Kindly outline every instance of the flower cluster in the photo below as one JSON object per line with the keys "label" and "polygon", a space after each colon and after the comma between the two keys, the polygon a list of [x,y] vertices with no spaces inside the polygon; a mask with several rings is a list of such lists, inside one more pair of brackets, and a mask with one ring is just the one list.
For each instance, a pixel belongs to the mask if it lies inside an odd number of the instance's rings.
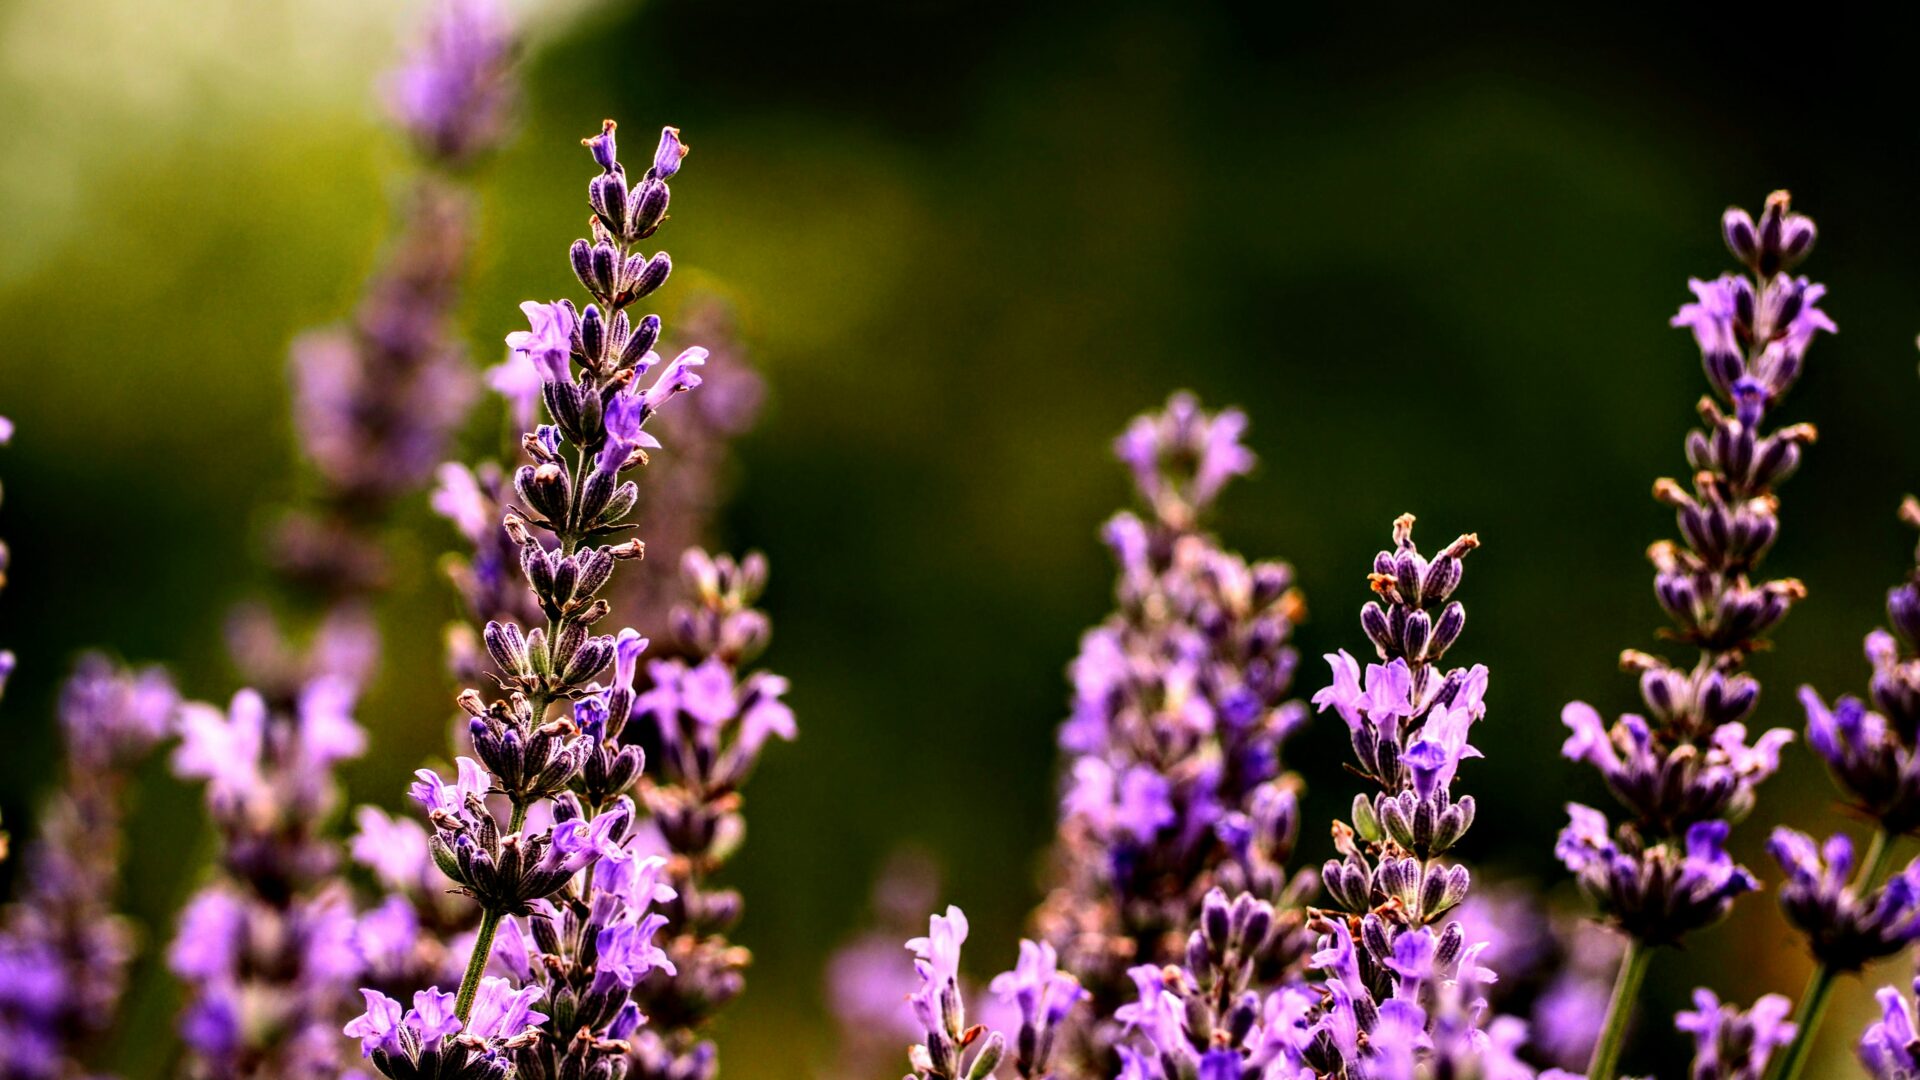
{"label": "flower cluster", "polygon": [[[652,167],[630,195],[610,122],[586,144],[602,170],[589,186],[595,240],[576,243],[621,266],[657,267],[643,285],[623,277],[616,287],[594,276],[590,258],[581,275],[596,298],[582,309],[567,301],[523,304],[532,328],[508,336],[518,363],[535,372],[548,419],[520,440],[527,459],[512,474],[513,497],[498,522],[513,552],[490,589],[505,590],[507,566],[516,567],[529,596],[500,606],[529,616],[492,618],[481,636],[499,698],[469,688],[459,695],[473,756],[459,758],[454,778],[423,769],[410,792],[429,822],[426,848],[437,868],[479,907],[479,921],[457,994],[423,991],[409,1014],[377,988],[366,991],[367,1011],[347,1028],[384,1076],[615,1076],[629,1067],[630,1037],[642,1018],[631,991],[652,970],[673,967],[651,941],[666,919],[647,909],[675,894],[657,882],[665,864],[636,851],[638,811],[629,792],[640,778],[645,755],[621,736],[638,707],[635,681],[646,640],[632,629],[602,635],[593,628],[611,613],[602,592],[619,562],[642,557],[640,540],[607,541],[625,531],[639,491],[623,474],[647,461],[644,449],[660,445],[643,428],[670,396],[697,386],[704,350],[689,350],[645,386],[661,324],[656,315],[633,321],[625,309],[665,283],[669,260],[629,250],[658,227],[684,150],[675,129],[665,129]],[[408,894],[419,864],[410,833],[390,829],[375,815],[363,815],[364,862],[384,866],[383,842],[406,845],[381,875]],[[443,488],[442,509],[478,537],[487,533],[477,484],[463,506]],[[490,962],[508,971],[506,981],[486,976]]]}
{"label": "flower cluster", "polygon": [[666,860],[661,856],[639,854],[630,805],[623,801],[594,821],[617,823],[582,886],[530,904],[525,918],[505,920],[493,964],[547,1005],[553,1016],[536,1019],[537,1029],[516,1049],[517,1075],[525,1080],[619,1074],[610,1070],[630,1067],[631,1038],[646,1018],[632,997],[635,988],[655,970],[671,976],[675,967],[653,940],[667,920],[649,908],[655,903],[674,899],[674,890],[662,882]]}
{"label": "flower cluster", "polygon": [[1309,1014],[1311,1038],[1303,1058],[1323,1075],[1411,1076],[1422,1066],[1436,1076],[1532,1077],[1519,1056],[1527,1026],[1513,1017],[1490,1017],[1486,996],[1495,975],[1480,959],[1490,943],[1467,940],[1465,925],[1445,917],[1467,897],[1471,877],[1465,867],[1441,859],[1471,827],[1476,809],[1471,795],[1454,796],[1452,786],[1460,763],[1481,753],[1467,740],[1485,712],[1486,667],[1442,669],[1440,663],[1465,626],[1465,610],[1452,596],[1462,580],[1465,557],[1479,546],[1474,534],[1463,535],[1427,560],[1412,539],[1413,517],[1405,514],[1393,524],[1393,548],[1377,553],[1369,580],[1377,598],[1362,607],[1361,623],[1380,662],[1362,668],[1344,651],[1327,656],[1334,682],[1314,696],[1316,707],[1335,710],[1347,724],[1358,773],[1381,789],[1354,799],[1351,825],[1335,822],[1334,835],[1340,858],[1328,861],[1321,876],[1334,907],[1318,914],[1319,950],[1311,960],[1327,996]]}
{"label": "flower cluster", "polygon": [[[1723,851],[1730,825],[1752,811],[1757,785],[1775,772],[1791,731],[1776,728],[1750,739],[1746,725],[1759,700],[1759,685],[1743,665],[1805,591],[1796,579],[1754,580],[1759,565],[1779,533],[1776,488],[1793,473],[1815,430],[1804,423],[1766,432],[1765,418],[1797,380],[1813,337],[1836,327],[1817,306],[1825,288],[1788,273],[1813,247],[1812,220],[1792,212],[1786,192],[1775,192],[1757,222],[1743,209],[1728,209],[1722,220],[1725,243],[1747,273],[1689,282],[1696,300],[1682,307],[1671,324],[1692,330],[1711,391],[1697,406],[1704,425],[1686,435],[1686,457],[1695,472],[1691,490],[1671,478],[1655,482],[1654,496],[1675,510],[1682,543],[1663,541],[1650,548],[1657,600],[1673,623],[1672,637],[1698,647],[1699,659],[1687,670],[1633,649],[1622,654],[1622,668],[1636,674],[1648,715],[1626,714],[1609,728],[1594,708],[1578,701],[1566,706],[1564,757],[1594,766],[1630,816],[1615,829],[1599,810],[1573,803],[1555,851],[1605,918],[1641,946],[1671,945],[1724,917],[1734,900],[1758,882]],[[1645,955],[1630,949],[1590,1071],[1597,1080],[1610,1080],[1632,998],[1645,969]]]}
{"label": "flower cluster", "polygon": [[1786,1019],[1792,1004],[1782,995],[1772,994],[1759,998],[1749,1010],[1742,1011],[1731,1005],[1722,1004],[1713,992],[1702,987],[1694,991],[1694,1010],[1676,1014],[1676,1027],[1694,1038],[1696,1050],[1688,1075],[1691,1080],[1762,1080],[1774,1051],[1793,1040],[1798,1026]]}
{"label": "flower cluster", "polygon": [[24,851],[21,897],[0,912],[0,1055],[0,1078],[34,1080],[83,1075],[82,1065],[95,1039],[113,1029],[134,945],[132,930],[111,908],[120,869],[126,793],[130,770],[168,733],[179,699],[168,677],[156,668],[129,672],[96,655],[83,658],[64,689],[59,708],[64,744],[64,773],[40,820],[38,838]]}
{"label": "flower cluster", "polygon": [[[925,1041],[912,1046],[908,1054],[913,1080],[988,1080],[1007,1052],[1004,1034],[967,1021],[965,1001],[959,985],[960,952],[969,932],[966,916],[957,906],[949,906],[945,915],[931,916],[928,936],[911,939],[906,946],[914,955],[913,966],[920,983],[908,998],[915,1019],[925,1033]],[[1011,973],[1001,978],[1018,978]]]}
{"label": "flower cluster", "polygon": [[754,604],[764,589],[768,572],[765,558],[754,553],[739,561],[693,548],[685,552],[681,567],[690,601],[675,607],[669,619],[680,657],[650,662],[647,674],[651,687],[634,701],[633,714],[653,752],[643,800],[670,857],[668,878],[675,895],[663,905],[672,977],[648,982],[642,996],[654,1028],[638,1040],[634,1075],[641,1080],[701,1080],[712,1075],[713,1050],[700,1031],[715,1012],[742,991],[749,954],[725,937],[743,914],[740,893],[711,882],[745,837],[740,792],[769,740],[796,738],[796,720],[783,698],[788,681],[772,672],[744,670],[769,640],[770,622]]}
{"label": "flower cluster", "polygon": [[517,94],[508,73],[516,47],[506,15],[494,0],[437,0],[437,8],[418,43],[399,69],[388,78],[387,102],[392,117],[413,141],[422,157],[437,168],[454,170],[497,148],[507,135],[507,121]]}
{"label": "flower cluster", "polygon": [[1120,568],[1116,613],[1085,634],[1071,670],[1075,699],[1059,738],[1070,759],[1058,839],[1059,880],[1038,916],[1041,933],[1090,993],[1094,1016],[1068,1051],[1081,1069],[1102,1069],[1122,1031],[1118,1013],[1136,994],[1128,969],[1182,961],[1202,900],[1215,888],[1267,904],[1275,919],[1260,941],[1257,963],[1269,979],[1305,958],[1300,904],[1316,887],[1311,871],[1289,876],[1286,867],[1297,835],[1299,779],[1283,770],[1279,746],[1306,721],[1306,707],[1287,698],[1298,657],[1288,641],[1303,607],[1284,562],[1248,562],[1199,528],[1227,481],[1252,469],[1254,457],[1240,442],[1247,420],[1238,410],[1206,413],[1191,395],[1180,393],[1159,412],[1136,417],[1115,445],[1150,516],[1121,512],[1103,530]]}
{"label": "flower cluster", "polygon": [[[1898,836],[1920,827],[1920,568],[1918,564],[1905,581],[1888,591],[1887,607],[1893,632],[1877,629],[1866,636],[1865,653],[1872,670],[1868,694],[1872,707],[1855,696],[1843,696],[1829,708],[1812,687],[1802,687],[1800,696],[1807,715],[1807,742],[1826,763],[1834,779],[1862,815],[1877,821],[1884,831]],[[1909,497],[1901,505],[1900,516],[1906,523],[1920,528],[1920,501]]]}
{"label": "flower cluster", "polygon": [[331,671],[305,671],[292,682],[237,692],[226,709],[198,702],[181,707],[178,723],[180,742],[171,758],[175,775],[205,783],[207,808],[220,840],[216,877],[187,904],[168,954],[169,967],[190,987],[182,1029],[198,1073],[222,1076],[266,1076],[324,1072],[338,1065],[336,1018],[340,1001],[359,969],[351,899],[335,877],[341,853],[325,827],[341,803],[333,769],[363,752],[367,740],[351,715],[371,649],[360,623],[351,621],[325,625],[308,656],[343,665]]}

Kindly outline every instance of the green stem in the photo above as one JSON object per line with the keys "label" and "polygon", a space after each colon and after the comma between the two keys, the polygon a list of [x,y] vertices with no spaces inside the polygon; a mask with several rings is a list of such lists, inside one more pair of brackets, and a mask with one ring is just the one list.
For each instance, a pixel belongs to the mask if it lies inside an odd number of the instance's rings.
{"label": "green stem", "polygon": [[[1823,962],[1817,962],[1795,1013],[1796,1032],[1771,1074],[1772,1080],[1795,1080],[1803,1069],[1809,1056],[1839,973]],[[1894,855],[1894,838],[1883,828],[1875,831],[1862,861],[1862,869],[1853,886],[1857,893],[1864,896],[1883,876]]]}
{"label": "green stem", "polygon": [[1825,963],[1817,963],[1794,1016],[1797,1029],[1794,1038],[1785,1051],[1772,1075],[1777,1080],[1791,1080],[1800,1074],[1810,1054],[1816,1032],[1826,1009],[1838,973]]}
{"label": "green stem", "polygon": [[[483,914],[471,956],[456,999],[456,1015],[463,1025],[469,1018],[479,985],[490,958],[492,944],[503,913],[489,908]],[[524,823],[527,808],[516,801],[513,807],[508,830],[509,834],[518,833]]]}
{"label": "green stem", "polygon": [[1863,895],[1874,887],[1884,875],[1893,858],[1895,845],[1892,836],[1883,827],[1875,832],[1862,862],[1863,870],[1855,885],[1857,891]]}
{"label": "green stem", "polygon": [[1589,1080],[1613,1080],[1623,1046],[1626,1029],[1653,955],[1653,949],[1629,936],[1609,1005],[1605,1022],[1593,1053],[1586,1075]]}

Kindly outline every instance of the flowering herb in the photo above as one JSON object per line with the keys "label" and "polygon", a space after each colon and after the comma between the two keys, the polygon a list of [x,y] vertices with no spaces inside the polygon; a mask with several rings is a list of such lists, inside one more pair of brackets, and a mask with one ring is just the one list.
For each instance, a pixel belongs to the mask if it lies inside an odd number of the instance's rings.
{"label": "flowering herb", "polygon": [[1567,705],[1565,756],[1597,768],[1628,817],[1615,828],[1600,811],[1574,804],[1556,851],[1605,918],[1630,938],[1604,1028],[1588,1069],[1591,1080],[1612,1080],[1627,1020],[1654,946],[1678,944],[1688,933],[1720,921],[1736,898],[1758,884],[1723,851],[1730,824],[1751,811],[1756,786],[1775,771],[1791,732],[1777,728],[1749,740],[1746,724],[1759,700],[1759,685],[1743,666],[1805,590],[1796,579],[1756,580],[1757,568],[1779,533],[1775,488],[1791,475],[1815,430],[1804,423],[1766,432],[1765,419],[1796,381],[1813,338],[1835,326],[1818,307],[1825,288],[1789,273],[1810,251],[1816,234],[1812,220],[1792,212],[1785,191],[1771,194],[1758,221],[1736,207],[1722,217],[1725,242],[1746,273],[1689,282],[1695,297],[1672,320],[1694,334],[1711,392],[1698,403],[1703,425],[1686,436],[1686,457],[1695,472],[1691,490],[1671,478],[1655,483],[1654,497],[1675,509],[1681,540],[1652,546],[1656,598],[1675,626],[1671,635],[1698,648],[1700,658],[1688,669],[1631,649],[1622,655],[1622,667],[1636,674],[1648,715],[1625,714],[1609,728],[1585,702]]}
{"label": "flowering herb", "polygon": [[1475,535],[1463,535],[1427,560],[1413,541],[1411,514],[1393,523],[1393,548],[1377,553],[1369,580],[1377,598],[1361,608],[1361,623],[1380,662],[1364,669],[1345,651],[1327,656],[1334,682],[1314,696],[1316,707],[1336,710],[1348,727],[1358,773],[1381,789],[1353,800],[1353,824],[1334,823],[1337,858],[1328,862],[1321,875],[1332,906],[1316,915],[1320,950],[1311,958],[1326,996],[1310,1013],[1310,1038],[1300,1053],[1315,1075],[1467,1075],[1516,1079],[1534,1075],[1519,1057],[1527,1027],[1516,1018],[1490,1016],[1485,994],[1496,976],[1482,961],[1488,942],[1467,940],[1465,924],[1448,916],[1467,896],[1471,878],[1465,867],[1442,858],[1464,835],[1476,816],[1473,797],[1452,793],[1460,763],[1482,755],[1469,741],[1472,727],[1484,717],[1488,669],[1440,666],[1466,624],[1464,607],[1452,596],[1462,580],[1465,557],[1480,545]]}
{"label": "flowering herb", "polygon": [[945,915],[931,916],[928,935],[908,940],[907,947],[913,954],[913,967],[920,983],[908,999],[917,1022],[925,1033],[925,1041],[910,1047],[911,1080],[987,1080],[1007,1052],[1004,1034],[967,1022],[965,1002],[959,984],[960,951],[970,931],[965,914],[956,906],[949,906]]}
{"label": "flowering herb", "polygon": [[1253,964],[1268,981],[1298,966],[1307,952],[1301,904],[1317,887],[1312,871],[1286,871],[1298,829],[1299,778],[1282,767],[1280,747],[1307,719],[1305,706],[1288,696],[1298,657],[1288,641],[1303,608],[1286,563],[1246,562],[1201,529],[1226,482],[1251,470],[1255,457],[1241,442],[1247,419],[1237,409],[1209,414],[1187,393],[1172,396],[1163,411],[1136,417],[1114,445],[1148,514],[1121,512],[1103,531],[1120,569],[1116,613],[1085,634],[1072,668],[1074,707],[1059,736],[1069,761],[1057,843],[1060,880],[1036,917],[1042,937],[1086,988],[1092,1016],[1068,1026],[1059,1054],[1077,1072],[1106,1071],[1127,1026],[1119,1015],[1140,993],[1130,970],[1184,961],[1204,899],[1217,890],[1230,903],[1259,904],[1264,920],[1255,939],[1236,939],[1234,964]]}
{"label": "flowering herb", "polygon": [[767,561],[755,553],[740,561],[694,549],[687,550],[681,565],[691,602],[676,606],[670,619],[681,657],[648,664],[649,689],[636,699],[632,710],[654,752],[642,793],[651,818],[669,854],[668,876],[674,895],[664,906],[670,976],[643,985],[642,999],[654,1023],[636,1039],[634,1076],[643,1080],[704,1080],[714,1073],[715,1054],[700,1030],[715,1012],[743,990],[748,953],[725,938],[743,912],[740,893],[713,885],[712,878],[739,847],[744,835],[740,791],[770,739],[792,740],[797,733],[794,715],[783,699],[787,680],[764,670],[744,671],[769,640],[767,615],[752,606],[767,582]]}
{"label": "flowering herb", "polygon": [[[386,1076],[587,1076],[626,1066],[641,1014],[631,992],[650,972],[673,967],[652,940],[666,920],[649,908],[675,896],[660,880],[666,862],[638,853],[637,808],[628,793],[640,776],[644,755],[620,739],[635,706],[635,681],[646,640],[630,628],[614,636],[593,631],[611,610],[601,593],[619,562],[642,556],[640,540],[608,541],[623,532],[639,492],[624,473],[647,462],[645,448],[660,445],[642,428],[673,395],[697,386],[704,350],[688,350],[647,383],[660,324],[656,315],[634,321],[626,309],[664,284],[671,261],[633,250],[660,226],[684,149],[674,128],[664,130],[652,167],[630,188],[609,120],[599,136],[585,141],[601,171],[589,185],[593,239],[576,242],[576,266],[595,301],[522,304],[532,329],[508,335],[508,346],[541,377],[540,397],[549,421],[522,436],[528,460],[512,474],[516,502],[500,518],[537,619],[494,618],[481,634],[502,697],[469,688],[459,695],[474,756],[460,758],[453,779],[423,769],[411,793],[428,815],[430,858],[481,913],[457,994],[422,990],[409,1013],[379,990],[366,990],[367,1011],[347,1026],[374,1065]],[[411,857],[394,867],[396,880],[412,873]],[[487,975],[490,962],[507,970],[506,978]]]}
{"label": "flowering herb", "polygon": [[63,690],[59,710],[64,747],[62,776],[41,817],[36,840],[23,851],[21,897],[0,912],[0,1055],[0,1076],[10,1080],[47,1080],[84,1074],[84,1064],[100,1037],[112,1031],[136,941],[131,927],[111,906],[119,882],[129,772],[168,734],[179,701],[172,684],[160,669],[126,670],[97,655],[84,656]]}

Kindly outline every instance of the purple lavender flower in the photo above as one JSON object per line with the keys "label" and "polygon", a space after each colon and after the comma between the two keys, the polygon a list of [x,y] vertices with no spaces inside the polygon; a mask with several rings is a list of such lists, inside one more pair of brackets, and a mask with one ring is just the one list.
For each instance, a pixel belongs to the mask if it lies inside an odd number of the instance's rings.
{"label": "purple lavender flower", "polygon": [[965,915],[957,906],[949,906],[945,915],[931,916],[928,936],[911,939],[906,946],[914,955],[913,968],[921,983],[909,998],[914,1014],[925,1034],[925,1041],[912,1046],[909,1055],[914,1080],[982,1080],[990,1075],[1005,1053],[1006,1041],[1002,1033],[967,1025],[964,1000],[959,987],[959,954],[969,932]]}
{"label": "purple lavender flower", "polygon": [[395,501],[427,482],[475,395],[465,350],[454,331],[451,318],[466,265],[472,211],[465,196],[436,182],[422,181],[405,210],[405,227],[370,282],[349,325],[312,330],[294,342],[291,353],[296,428],[304,455],[323,485],[314,506],[290,513],[278,530],[276,556],[282,571],[312,581],[330,593],[349,595],[377,587],[386,577],[381,553],[370,529]]}
{"label": "purple lavender flower", "polygon": [[[1877,629],[1866,637],[1865,650],[1872,672],[1869,685],[1872,707],[1854,696],[1842,696],[1830,709],[1812,687],[1802,687],[1800,694],[1807,715],[1807,741],[1827,763],[1830,773],[1860,811],[1878,820],[1886,832],[1898,834],[1912,831],[1920,822],[1920,716],[1920,550],[1916,551],[1916,567],[1906,580],[1888,591],[1887,605],[1893,633]],[[1920,527],[1920,501],[1910,497],[1902,502],[1900,518],[1911,526]]]}
{"label": "purple lavender flower", "polygon": [[1876,888],[1869,880],[1856,886],[1851,877],[1855,868],[1852,844],[1844,834],[1834,834],[1819,846],[1805,834],[1783,827],[1775,829],[1767,847],[1788,877],[1780,892],[1780,901],[1790,920],[1806,934],[1814,957],[1828,967],[1840,971],[1857,971],[1873,960],[1900,952],[1920,936],[1920,859]]}
{"label": "purple lavender flower", "polygon": [[1689,1080],[1763,1080],[1772,1053],[1792,1040],[1798,1028],[1786,1019],[1792,1006],[1786,997],[1774,993],[1760,998],[1746,1011],[1721,1003],[1713,992],[1701,987],[1693,992],[1694,1010],[1676,1014],[1675,1027],[1693,1037],[1697,1048],[1688,1074]]}
{"label": "purple lavender flower", "polygon": [[[629,1039],[645,1017],[631,997],[636,986],[656,970],[671,976],[675,967],[653,940],[667,922],[665,916],[649,910],[652,904],[673,899],[676,893],[664,883],[666,859],[638,854],[631,838],[604,850],[586,887],[532,904],[523,929],[519,919],[505,922],[495,962],[548,1000],[569,1004],[564,1026],[535,1020],[540,1029],[515,1055],[522,1076],[591,1076],[628,1066]],[[617,816],[605,813],[596,822]]]}
{"label": "purple lavender flower", "polygon": [[1636,847],[1632,834],[1620,834],[1625,847],[1609,833],[1605,817],[1597,809],[1569,803],[1570,824],[1561,831],[1555,853],[1576,876],[1584,891],[1613,916],[1613,921],[1635,939],[1652,945],[1675,944],[1690,932],[1719,922],[1737,897],[1758,888],[1758,881],[1743,867],[1736,865],[1723,848],[1730,827],[1723,821],[1701,821],[1688,828],[1683,848],[1667,845]]}
{"label": "purple lavender flower", "polygon": [[1015,1043],[1014,1065],[1018,1075],[1029,1080],[1047,1075],[1055,1029],[1085,994],[1077,979],[1069,973],[1059,970],[1056,950],[1050,945],[1023,939],[1019,945],[1019,959],[1014,969],[995,977],[991,985],[991,992],[1018,1007],[1021,1021]]}
{"label": "purple lavender flower", "polygon": [[60,718],[65,745],[63,774],[40,819],[38,835],[24,853],[19,900],[0,911],[0,1048],[5,1048],[0,1076],[23,1079],[78,1076],[98,1036],[113,1028],[135,942],[131,929],[110,905],[120,870],[125,793],[130,771],[163,738],[179,700],[169,680],[157,669],[127,671],[94,654],[82,659],[60,698]]}
{"label": "purple lavender flower", "polygon": [[[519,363],[539,372],[548,419],[520,440],[528,460],[512,473],[515,506],[474,472],[444,467],[436,505],[479,547],[468,599],[487,622],[479,638],[502,698],[469,688],[458,696],[472,750],[451,781],[424,769],[410,792],[427,814],[431,860],[480,911],[451,1015],[440,1053],[457,1043],[469,1047],[472,1069],[532,1076],[650,1074],[635,991],[651,972],[675,973],[675,963],[653,941],[669,920],[648,907],[682,897],[659,880],[665,860],[643,859],[635,848],[638,810],[629,794],[644,766],[644,754],[620,739],[636,707],[635,681],[647,641],[636,632],[593,633],[612,607],[600,593],[621,561],[640,558],[641,541],[599,542],[626,527],[639,487],[621,474],[647,460],[641,445],[658,446],[640,427],[673,395],[698,385],[695,351],[644,391],[635,388],[660,331],[657,316],[632,322],[626,308],[664,283],[669,261],[633,254],[633,279],[615,274],[583,310],[568,302],[524,305],[532,328],[509,337]],[[590,183],[594,241],[581,244],[626,267],[630,246],[652,234],[665,214],[665,178],[648,172],[631,207],[608,121],[601,139],[588,141],[603,172]],[[383,1073],[397,1078],[425,1068],[416,1046],[439,1036],[413,1034],[390,998],[370,987],[368,1013],[351,1026]],[[398,834],[382,816],[366,814],[357,856],[375,866],[425,923],[413,886],[419,863],[414,833]],[[767,735],[792,726],[776,679],[749,679],[736,697],[739,753],[750,758]],[[504,993],[550,997],[562,1021],[499,1006]],[[484,977],[490,966],[504,968],[521,989]],[[518,598],[507,567],[516,567],[527,588]]]}
{"label": "purple lavender flower", "polygon": [[677,658],[651,662],[645,671],[650,688],[634,697],[630,711],[658,752],[653,757],[654,782],[645,789],[652,820],[673,859],[671,884],[676,896],[662,908],[670,935],[671,978],[649,980],[638,995],[654,1029],[639,1041],[635,1074],[643,1080],[682,1076],[685,1069],[706,1068],[715,1052],[698,1028],[743,989],[748,953],[725,937],[744,911],[739,892],[714,886],[713,876],[737,848],[744,829],[739,794],[770,740],[796,738],[797,721],[784,699],[788,681],[767,671],[744,671],[767,642],[770,623],[753,605],[766,585],[767,561],[756,553],[741,560],[688,550],[681,565],[688,602],[675,607],[670,617]]}
{"label": "purple lavender flower", "polygon": [[[1674,509],[1681,540],[1652,546],[1656,598],[1674,625],[1673,637],[1699,648],[1699,660],[1688,669],[1631,649],[1622,655],[1622,668],[1638,674],[1647,716],[1627,714],[1609,728],[1592,707],[1575,701],[1562,716],[1570,730],[1563,755],[1595,766],[1631,817],[1615,833],[1599,811],[1575,804],[1557,850],[1605,917],[1643,945],[1677,944],[1686,934],[1718,920],[1753,880],[1720,852],[1727,825],[1752,810],[1755,786],[1777,769],[1779,751],[1792,735],[1778,728],[1749,740],[1746,725],[1758,702],[1759,686],[1743,665],[1806,590],[1796,579],[1756,580],[1760,564],[1778,535],[1778,486],[1791,476],[1816,432],[1806,424],[1765,431],[1765,419],[1798,378],[1813,338],[1836,327],[1816,306],[1825,289],[1786,274],[1811,249],[1813,223],[1790,211],[1788,193],[1774,192],[1758,222],[1735,207],[1722,216],[1728,247],[1749,273],[1690,283],[1695,300],[1681,307],[1671,324],[1692,330],[1712,393],[1698,404],[1704,428],[1688,432],[1684,448],[1694,475],[1691,490],[1671,478],[1655,482],[1654,497]],[[1633,948],[1589,1070],[1595,1080],[1612,1080],[1632,991],[1644,972],[1645,954]]]}
{"label": "purple lavender flower", "polygon": [[[1920,1030],[1917,1026],[1912,1002],[1894,986],[1883,986],[1875,994],[1882,1010],[1881,1017],[1867,1028],[1857,1048],[1859,1059],[1873,1080],[1909,1080],[1920,1073]],[[1920,996],[1920,978],[1914,982],[1915,996]]]}
{"label": "purple lavender flower", "polygon": [[[317,830],[339,804],[333,767],[363,751],[366,737],[351,717],[358,686],[342,673],[321,673],[303,685],[277,688],[273,700],[251,689],[236,694],[227,710],[196,703],[180,708],[173,768],[179,777],[206,781],[208,808],[222,839],[218,876],[188,905],[169,953],[170,968],[191,988],[180,1026],[198,1070],[225,1075],[303,1074],[337,1069],[336,1009],[364,962],[355,945],[355,918],[348,895],[334,876],[339,850]],[[333,657],[355,657],[357,648],[340,648]],[[314,660],[287,669],[311,672]]]}
{"label": "purple lavender flower", "polygon": [[1254,456],[1240,442],[1246,418],[1236,411],[1209,414],[1185,393],[1172,396],[1164,410],[1136,418],[1114,445],[1150,515],[1121,512],[1103,530],[1119,566],[1116,613],[1086,634],[1070,671],[1075,697],[1059,740],[1069,756],[1059,832],[1061,878],[1037,917],[1042,937],[1085,986],[1092,1005],[1085,1019],[1068,1021],[1054,1050],[1068,1072],[1108,1071],[1124,1033],[1117,1013],[1135,994],[1129,969],[1179,963],[1204,898],[1214,887],[1265,901],[1277,923],[1261,935],[1262,963],[1277,971],[1296,968],[1307,952],[1300,903],[1316,887],[1311,872],[1286,872],[1298,826],[1299,779],[1283,769],[1278,748],[1308,717],[1300,702],[1287,700],[1297,657],[1288,640],[1302,606],[1287,566],[1277,562],[1248,563],[1199,530],[1226,481],[1251,469]]}
{"label": "purple lavender flower", "polygon": [[469,1019],[463,1021],[455,1014],[455,995],[443,993],[437,987],[415,993],[412,1008],[402,1011],[401,1003],[372,990],[363,991],[367,1010],[347,1024],[343,1033],[360,1041],[363,1055],[385,1076],[398,1080],[503,1080],[513,1074],[512,1054],[533,1039],[538,1025],[549,1018],[532,1007],[541,1001],[539,987],[516,990],[503,978],[482,978]]}

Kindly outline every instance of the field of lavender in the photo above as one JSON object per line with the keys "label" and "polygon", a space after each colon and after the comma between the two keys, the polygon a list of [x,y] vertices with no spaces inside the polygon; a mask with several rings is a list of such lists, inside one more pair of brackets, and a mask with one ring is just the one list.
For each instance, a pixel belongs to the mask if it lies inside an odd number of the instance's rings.
{"label": "field of lavender", "polygon": [[[1913,438],[1920,212],[1895,194],[1920,152],[1870,126],[1888,43],[1865,28],[1808,32],[1799,74],[1744,62],[1777,33],[1678,20],[1658,45],[1626,25],[1571,32],[1521,16],[1379,26],[1226,4],[971,9],[481,0],[219,2],[194,11],[28,0],[0,15],[6,250],[0,252],[0,480],[0,1078],[1107,1080],[1920,1080],[1920,449]],[[1779,101],[1790,74],[1822,89]]]}

